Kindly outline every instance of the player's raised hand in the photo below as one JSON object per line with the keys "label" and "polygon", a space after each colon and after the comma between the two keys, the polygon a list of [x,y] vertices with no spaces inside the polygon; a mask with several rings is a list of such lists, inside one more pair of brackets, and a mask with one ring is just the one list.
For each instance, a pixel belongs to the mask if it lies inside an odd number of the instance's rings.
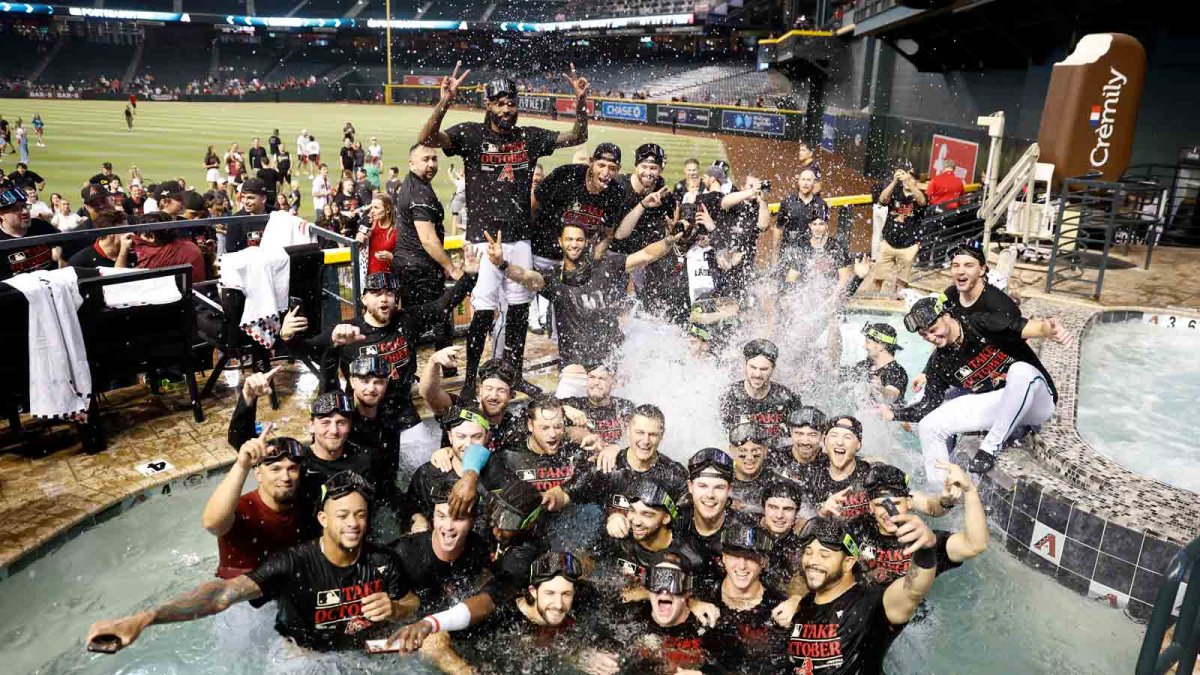
{"label": "player's raised hand", "polygon": [[464,247],[463,256],[462,272],[473,275],[479,272],[480,265],[482,256],[481,252],[474,248],[468,246]]}
{"label": "player's raised hand", "polygon": [[502,231],[498,230],[494,239],[485,229],[484,235],[488,243],[487,254],[490,262],[497,267],[504,263],[502,243]]}
{"label": "player's raised hand", "polygon": [[443,103],[451,103],[457,94],[459,87],[469,74],[471,69],[466,70],[459,76],[459,69],[462,65],[461,60],[456,62],[455,68],[451,75],[444,77],[440,85],[440,98]]}
{"label": "player's raised hand", "polygon": [[585,98],[590,89],[590,82],[584,77],[577,75],[574,63],[571,64],[569,73],[563,73],[564,78],[570,83],[576,98]]}

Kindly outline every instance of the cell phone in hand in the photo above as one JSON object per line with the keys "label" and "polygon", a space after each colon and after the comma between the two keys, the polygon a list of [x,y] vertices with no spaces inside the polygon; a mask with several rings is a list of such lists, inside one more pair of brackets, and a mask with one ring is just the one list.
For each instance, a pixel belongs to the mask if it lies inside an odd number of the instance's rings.
{"label": "cell phone in hand", "polygon": [[293,309],[299,308],[301,310],[296,314],[299,316],[303,316],[303,300],[296,296],[289,296],[288,305],[288,310],[289,314]]}
{"label": "cell phone in hand", "polygon": [[113,654],[120,650],[123,646],[121,640],[118,636],[111,634],[101,634],[94,637],[86,646],[87,651],[96,653],[109,654]]}
{"label": "cell phone in hand", "polygon": [[371,654],[397,653],[401,650],[398,642],[389,646],[386,639],[377,639],[373,640],[365,640],[366,651]]}
{"label": "cell phone in hand", "polygon": [[881,505],[890,517],[895,517],[900,515],[895,503],[889,498],[885,498],[881,501]]}

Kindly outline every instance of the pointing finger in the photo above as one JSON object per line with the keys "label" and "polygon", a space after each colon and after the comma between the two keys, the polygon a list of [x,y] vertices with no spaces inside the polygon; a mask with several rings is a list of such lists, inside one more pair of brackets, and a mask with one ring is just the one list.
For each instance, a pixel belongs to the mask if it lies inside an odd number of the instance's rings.
{"label": "pointing finger", "polygon": [[267,378],[269,380],[275,376],[283,367],[282,365],[279,365],[266,372],[265,375]]}

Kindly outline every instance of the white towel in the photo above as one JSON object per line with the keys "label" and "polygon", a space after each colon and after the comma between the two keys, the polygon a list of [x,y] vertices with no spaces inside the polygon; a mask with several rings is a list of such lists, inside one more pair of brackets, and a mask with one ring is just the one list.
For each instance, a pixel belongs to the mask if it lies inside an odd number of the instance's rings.
{"label": "white towel", "polygon": [[281,316],[287,309],[290,280],[290,258],[282,248],[262,245],[223,255],[220,259],[220,283],[222,287],[240,290],[246,297],[243,313],[239,322],[242,329],[260,344],[268,349],[272,348],[281,327]]}
{"label": "white towel", "polygon": [[92,380],[82,333],[77,312],[83,301],[79,292],[74,268],[69,267],[50,271],[38,271],[16,275],[4,282],[23,293],[29,306],[29,324],[30,414],[39,417],[64,417],[87,411],[92,393]]}
{"label": "white towel", "polygon": [[278,248],[315,242],[316,240],[310,229],[310,223],[286,211],[273,211],[270,216],[259,245],[261,247]]}
{"label": "white towel", "polygon": [[[105,286],[102,289],[106,305],[111,308],[116,308],[145,305],[157,305],[177,303],[183,299],[176,282],[176,276],[170,276],[119,283]],[[117,276],[144,271],[132,268],[111,268],[99,267],[98,270],[101,276]]]}

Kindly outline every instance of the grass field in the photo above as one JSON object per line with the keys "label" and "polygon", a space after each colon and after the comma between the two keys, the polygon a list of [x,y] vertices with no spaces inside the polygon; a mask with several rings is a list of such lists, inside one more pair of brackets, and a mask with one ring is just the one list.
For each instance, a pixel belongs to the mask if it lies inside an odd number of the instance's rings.
{"label": "grass field", "polygon": [[[79,190],[88,178],[99,171],[101,162],[110,161],[127,185],[130,166],[138,165],[149,182],[183,176],[193,188],[205,189],[203,159],[207,145],[211,144],[220,156],[233,141],[240,143],[244,153],[256,136],[265,141],[276,127],[293,156],[293,177],[296,169],[295,138],[305,128],[320,141],[323,158],[337,175],[343,123],[352,120],[365,147],[372,136],[378,137],[384,149],[384,167],[396,165],[406,172],[407,151],[431,109],[423,107],[338,104],[313,104],[140,102],[133,132],[126,129],[123,102],[0,99],[0,113],[12,123],[20,116],[33,136],[28,121],[36,111],[46,123],[46,148],[38,148],[30,141],[30,168],[45,177],[48,190],[67,194],[78,207]],[[692,155],[706,162],[726,157],[725,146],[718,140],[649,131],[638,128],[592,124],[588,148],[604,140],[620,145],[629,166],[635,147],[650,140],[665,147],[668,157],[666,176],[672,182],[682,176],[682,161]],[[453,191],[447,171],[451,162],[461,166],[460,158],[444,158],[434,187],[447,204]],[[482,121],[482,111],[450,111],[443,127],[464,121]],[[548,169],[571,161],[573,149],[562,149],[542,161]],[[556,129],[569,129],[570,120],[556,122],[525,116],[523,123]],[[307,216],[311,215],[310,182],[301,180]],[[7,173],[15,168],[17,155],[5,155],[0,167]]]}

